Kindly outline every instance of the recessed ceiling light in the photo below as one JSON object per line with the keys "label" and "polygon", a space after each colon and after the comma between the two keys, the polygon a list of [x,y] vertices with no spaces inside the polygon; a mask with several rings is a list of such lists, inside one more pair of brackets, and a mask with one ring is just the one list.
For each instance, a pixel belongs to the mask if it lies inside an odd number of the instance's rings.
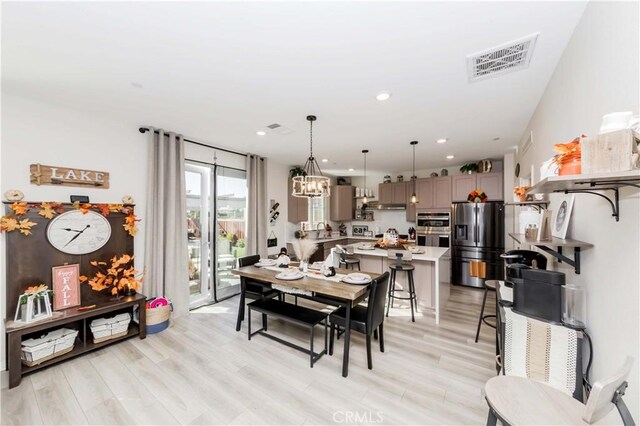
{"label": "recessed ceiling light", "polygon": [[356,169],[351,168],[349,168],[348,171],[352,172]]}
{"label": "recessed ceiling light", "polygon": [[446,159],[453,159],[456,157],[453,155],[448,155],[447,154]]}
{"label": "recessed ceiling light", "polygon": [[441,138],[436,141],[438,144],[442,144],[447,142],[449,140],[446,138]]}
{"label": "recessed ceiling light", "polygon": [[380,101],[384,101],[388,100],[391,96],[391,94],[386,92],[381,92],[383,93],[379,93],[376,97],[376,99]]}
{"label": "recessed ceiling light", "polygon": [[325,159],[320,160],[324,163],[327,163],[329,160],[325,158]]}
{"label": "recessed ceiling light", "polygon": [[266,132],[264,131],[258,131],[255,133],[259,136],[265,136],[266,134]]}

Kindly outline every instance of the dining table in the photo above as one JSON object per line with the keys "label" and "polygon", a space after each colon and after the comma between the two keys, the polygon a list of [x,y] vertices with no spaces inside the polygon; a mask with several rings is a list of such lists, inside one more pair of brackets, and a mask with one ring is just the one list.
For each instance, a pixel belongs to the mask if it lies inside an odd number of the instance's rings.
{"label": "dining table", "polygon": [[[345,315],[346,325],[344,335],[344,343],[342,373],[343,378],[348,376],[349,351],[351,329],[351,309],[365,299],[368,295],[371,282],[363,284],[349,284],[339,279],[354,271],[343,269],[336,269],[336,277],[326,277],[318,271],[310,270],[304,273],[304,277],[294,280],[283,280],[275,277],[284,269],[272,267],[260,267],[251,265],[234,269],[230,272],[238,276],[250,279],[252,284],[258,284],[270,287],[275,284],[279,288],[288,287],[291,295],[336,307],[343,307],[347,310]],[[242,319],[240,315],[244,316],[242,307],[245,303],[245,295],[246,287],[245,280],[241,278],[241,288],[238,315],[238,325]],[[369,275],[373,281],[382,274],[364,271],[360,273]]]}

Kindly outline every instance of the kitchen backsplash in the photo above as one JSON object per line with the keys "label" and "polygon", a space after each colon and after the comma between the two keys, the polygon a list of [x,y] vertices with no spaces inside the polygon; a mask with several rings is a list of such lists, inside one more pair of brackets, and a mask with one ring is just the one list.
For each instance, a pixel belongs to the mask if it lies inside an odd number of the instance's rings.
{"label": "kitchen backsplash", "polygon": [[374,211],[374,221],[354,221],[349,224],[347,223],[349,235],[351,232],[351,226],[356,225],[366,225],[370,231],[376,232],[376,228],[378,228],[380,233],[384,233],[389,228],[394,228],[401,234],[406,234],[411,226],[415,227],[415,223],[409,222],[406,221],[406,210],[382,210],[380,211]]}

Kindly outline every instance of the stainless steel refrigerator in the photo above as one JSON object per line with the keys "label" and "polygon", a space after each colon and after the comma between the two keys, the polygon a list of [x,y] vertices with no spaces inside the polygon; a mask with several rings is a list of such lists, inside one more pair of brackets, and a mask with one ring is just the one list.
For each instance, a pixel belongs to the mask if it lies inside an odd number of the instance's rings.
{"label": "stainless steel refrigerator", "polygon": [[[504,251],[504,206],[502,202],[473,203],[457,202],[452,205],[452,284],[476,287],[483,287],[484,280],[504,280],[504,264],[500,256]],[[478,267],[483,272],[484,278],[476,276]]]}

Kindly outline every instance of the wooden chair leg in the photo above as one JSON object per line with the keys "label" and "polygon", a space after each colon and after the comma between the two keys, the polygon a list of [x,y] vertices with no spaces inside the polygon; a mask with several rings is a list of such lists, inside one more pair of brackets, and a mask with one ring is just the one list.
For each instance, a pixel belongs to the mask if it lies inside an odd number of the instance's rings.
{"label": "wooden chair leg", "polygon": [[366,345],[367,357],[367,361],[368,369],[372,370],[372,364],[371,345],[371,337],[370,335],[366,335]]}
{"label": "wooden chair leg", "polygon": [[335,325],[333,324],[331,324],[330,329],[329,348],[329,355],[332,356],[333,354],[334,341],[335,333]]}
{"label": "wooden chair leg", "polygon": [[383,324],[381,323],[379,327],[379,341],[380,351],[383,352],[384,352],[384,339],[383,328]]}

